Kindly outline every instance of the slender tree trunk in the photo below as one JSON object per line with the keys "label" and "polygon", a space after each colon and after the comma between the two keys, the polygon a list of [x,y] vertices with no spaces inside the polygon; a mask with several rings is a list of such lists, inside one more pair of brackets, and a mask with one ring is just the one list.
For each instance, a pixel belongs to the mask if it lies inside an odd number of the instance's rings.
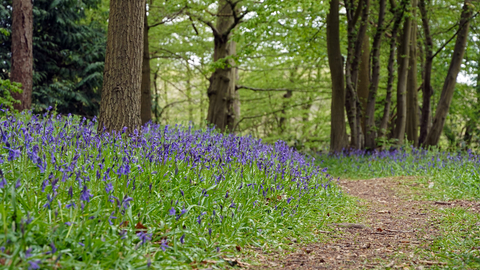
{"label": "slender tree trunk", "polygon": [[31,0],[12,0],[12,43],[11,48],[12,52],[11,69],[11,76],[10,78],[12,82],[18,82],[22,84],[23,93],[12,93],[13,98],[22,102],[14,104],[14,108],[20,111],[31,109],[32,99],[33,75],[33,50],[32,46],[33,38],[33,5]]}
{"label": "slender tree trunk", "polygon": [[[407,139],[412,142],[415,147],[418,146],[418,101],[417,90],[418,90],[417,77],[417,24],[415,20],[412,21],[412,26],[410,46],[410,54],[408,75],[407,88],[407,108],[406,127]],[[412,12],[412,13],[415,18],[415,12]],[[417,8],[414,5],[413,8]]]}
{"label": "slender tree trunk", "polygon": [[433,94],[433,89],[431,83],[431,78],[433,63],[433,40],[430,31],[429,19],[427,11],[426,2],[428,0],[420,0],[419,6],[422,18],[422,26],[425,38],[425,44],[424,42],[425,52],[425,61],[423,74],[422,93],[423,94],[422,101],[422,111],[420,121],[420,129],[419,144],[423,144],[426,138],[431,126],[431,98]]}
{"label": "slender tree trunk", "polygon": [[[410,16],[405,18],[403,32],[401,36],[401,43],[399,52],[400,56],[399,63],[399,68],[397,84],[397,112],[396,127],[394,137],[399,145],[403,144],[405,133],[407,114],[407,95],[406,91],[407,87],[409,60],[410,43],[412,24],[412,19]],[[416,0],[411,0],[411,7],[416,7]]]}
{"label": "slender tree trunk", "polygon": [[375,34],[372,49],[372,63],[371,80],[369,88],[367,103],[365,111],[365,147],[372,150],[376,148],[376,144],[375,139],[376,139],[375,122],[374,116],[375,112],[375,108],[376,98],[380,77],[380,51],[382,39],[385,30],[384,26],[384,22],[386,6],[386,0],[380,0],[379,13],[377,26],[377,30]]}
{"label": "slender tree trunk", "polygon": [[110,0],[110,6],[107,45],[102,93],[99,122],[98,127],[99,132],[105,131],[109,132],[114,131],[121,132],[123,128],[127,127],[127,133],[131,133],[140,127],[141,123],[141,79],[143,55],[144,18],[145,14],[145,0],[130,1],[116,0]]}
{"label": "slender tree trunk", "polygon": [[[361,125],[362,112],[360,103],[357,92],[358,82],[359,63],[362,51],[363,40],[366,34],[370,3],[370,0],[360,0],[356,8],[354,8],[354,1],[350,0],[345,1],[347,13],[347,18],[348,24],[347,29],[348,35],[348,52],[346,66],[346,102],[347,116],[351,130],[351,147],[354,148],[359,149],[363,148],[364,140]],[[357,22],[359,22],[358,30],[357,27]]]}
{"label": "slender tree trunk", "polygon": [[432,126],[424,142],[424,146],[434,146],[438,144],[445,122],[446,116],[449,110],[455,88],[457,76],[461,68],[461,63],[462,63],[468,38],[469,25],[472,14],[471,0],[465,0],[459,25],[459,29],[454,50],[447,75],[445,79],[440,98],[436,111]]}
{"label": "slender tree trunk", "polygon": [[155,110],[154,108],[155,116],[155,120],[157,124],[160,123],[160,93],[158,85],[158,71],[160,70],[156,70],[154,73],[154,78],[153,86],[154,84],[155,102]]}
{"label": "slender tree trunk", "polygon": [[401,6],[399,7],[396,6],[394,1],[392,0],[390,1],[391,7],[391,11],[394,15],[394,25],[392,29],[390,43],[390,48],[388,64],[387,68],[388,70],[388,76],[387,85],[386,96],[383,114],[380,124],[379,129],[379,138],[383,139],[386,137],[388,130],[388,125],[390,118],[391,102],[393,85],[395,76],[394,66],[395,58],[396,44],[398,32],[403,16],[405,10],[405,6],[407,1],[403,0]]}
{"label": "slender tree trunk", "polygon": [[370,79],[370,62],[369,64],[370,56],[370,47],[368,34],[364,36],[362,48],[361,60],[359,64],[359,74],[358,85],[357,90],[360,103],[360,109],[362,117],[361,122],[362,133],[365,134],[366,127],[365,126],[366,110],[369,91]]}
{"label": "slender tree trunk", "polygon": [[343,69],[343,59],[341,53],[340,39],[339,6],[339,0],[331,0],[329,12],[327,16],[327,49],[332,85],[331,116],[330,148],[330,152],[341,152],[346,146],[346,134],[345,113],[344,109],[345,99],[344,74]]}
{"label": "slender tree trunk", "polygon": [[[222,68],[217,68],[210,78],[210,85],[208,91],[209,105],[207,121],[212,124],[222,132],[227,131],[232,132],[238,117],[236,116],[237,108],[235,108],[235,103],[238,98],[235,86],[236,84],[236,72],[233,60],[227,60]],[[236,54],[236,43],[230,40],[230,27],[235,24],[231,5],[224,0],[219,0],[219,6],[218,13],[222,16],[218,16],[216,28],[218,32],[214,34],[214,62]]]}
{"label": "slender tree trunk", "polygon": [[143,49],[143,59],[142,72],[141,95],[141,117],[142,125],[146,123],[152,119],[152,105],[151,82],[150,54],[149,51],[149,39],[148,32],[149,34],[148,18],[145,13],[144,20],[144,33],[143,42],[144,40]]}

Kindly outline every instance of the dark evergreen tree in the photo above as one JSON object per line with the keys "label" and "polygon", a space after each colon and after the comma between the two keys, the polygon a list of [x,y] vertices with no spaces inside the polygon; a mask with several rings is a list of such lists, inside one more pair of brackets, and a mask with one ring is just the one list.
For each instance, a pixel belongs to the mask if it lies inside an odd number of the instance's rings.
{"label": "dark evergreen tree", "polygon": [[[104,29],[101,25],[95,22],[85,23],[85,11],[91,8],[96,8],[101,0],[35,0],[33,10],[34,23],[33,40],[34,69],[33,90],[33,111],[41,111],[51,106],[56,107],[59,113],[73,113],[88,116],[92,116],[98,114],[101,86],[102,88],[106,40]],[[0,78],[8,79],[11,66],[10,60],[11,34],[11,0],[0,0],[0,28],[4,29],[4,33],[0,33],[0,71]]]}

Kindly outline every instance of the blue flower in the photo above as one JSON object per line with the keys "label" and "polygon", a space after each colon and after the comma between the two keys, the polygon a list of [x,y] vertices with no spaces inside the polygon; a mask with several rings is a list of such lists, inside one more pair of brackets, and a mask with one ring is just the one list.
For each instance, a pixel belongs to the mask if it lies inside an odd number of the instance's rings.
{"label": "blue flower", "polygon": [[167,248],[170,248],[167,243],[168,243],[166,239],[162,239],[161,242],[161,249],[164,251],[166,251]]}
{"label": "blue flower", "polygon": [[181,245],[182,244],[184,244],[185,234],[183,234],[180,238]]}
{"label": "blue flower", "polygon": [[35,261],[31,261],[27,262],[29,263],[29,268],[27,269],[32,270],[40,269],[41,260],[33,260]]}
{"label": "blue flower", "polygon": [[176,211],[174,207],[172,207],[169,211],[169,215],[172,216],[174,216],[176,213]]}
{"label": "blue flower", "polygon": [[141,241],[141,243],[142,245],[146,243],[146,242],[151,240],[152,238],[152,234],[147,233],[143,232],[139,232],[138,234],[137,232],[137,235]]}

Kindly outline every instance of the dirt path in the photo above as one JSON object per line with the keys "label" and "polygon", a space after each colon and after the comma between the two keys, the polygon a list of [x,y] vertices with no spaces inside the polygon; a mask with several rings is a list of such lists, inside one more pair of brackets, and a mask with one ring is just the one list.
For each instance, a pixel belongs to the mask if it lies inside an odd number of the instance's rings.
{"label": "dirt path", "polygon": [[363,199],[359,203],[367,206],[362,222],[358,224],[332,224],[336,232],[332,234],[334,240],[326,244],[312,244],[305,246],[294,253],[284,256],[277,254],[267,259],[264,268],[301,269],[382,269],[388,267],[397,268],[420,269],[439,264],[438,262],[424,260],[414,253],[417,248],[426,248],[431,240],[438,233],[435,225],[429,221],[432,214],[431,207],[450,207],[439,203],[431,202],[410,201],[397,196],[395,190],[399,184],[398,179],[371,179],[355,181],[344,180],[339,183],[344,191],[356,197]]}

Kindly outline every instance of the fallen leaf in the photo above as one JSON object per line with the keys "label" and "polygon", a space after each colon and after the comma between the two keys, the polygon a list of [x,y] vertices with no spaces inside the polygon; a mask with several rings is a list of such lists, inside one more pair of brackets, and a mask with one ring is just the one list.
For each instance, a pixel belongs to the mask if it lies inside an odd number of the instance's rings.
{"label": "fallen leaf", "polygon": [[143,232],[147,230],[148,228],[145,226],[140,222],[139,222],[135,225],[136,233],[136,234],[140,232]]}
{"label": "fallen leaf", "polygon": [[384,230],[380,228],[375,229],[379,232],[382,232]]}
{"label": "fallen leaf", "polygon": [[235,247],[238,252],[242,251],[241,250],[241,247],[237,245],[236,247]]}

